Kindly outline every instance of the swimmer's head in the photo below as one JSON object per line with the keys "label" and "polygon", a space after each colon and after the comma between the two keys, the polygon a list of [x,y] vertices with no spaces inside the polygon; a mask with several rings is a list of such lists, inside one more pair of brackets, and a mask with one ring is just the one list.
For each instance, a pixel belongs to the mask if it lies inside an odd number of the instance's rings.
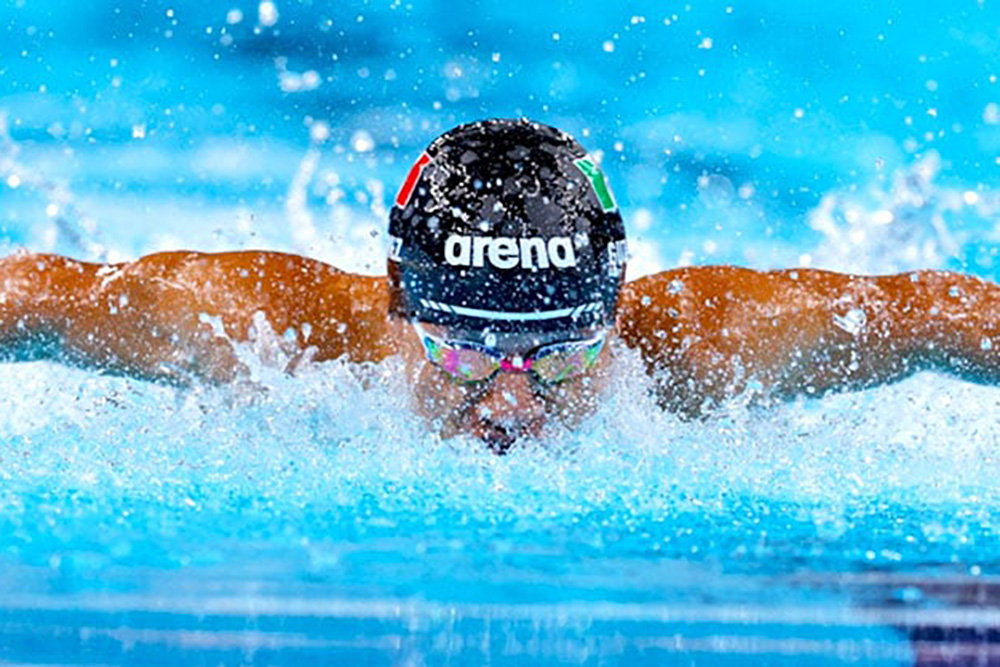
{"label": "swimmer's head", "polygon": [[593,372],[601,365],[603,338],[613,326],[627,255],[623,222],[603,174],[581,145],[560,130],[524,120],[489,120],[457,127],[435,140],[414,164],[398,195],[390,217],[389,285],[391,315],[410,329],[410,370],[419,411],[440,424],[443,435],[469,431],[503,450],[522,435],[538,435],[550,416],[569,424],[593,410],[597,388]]}
{"label": "swimmer's head", "polygon": [[390,246],[388,266],[391,294],[390,311],[411,320],[494,333],[560,331],[613,323],[627,255],[622,217],[601,171],[579,143],[559,130],[525,120],[487,120],[457,127],[435,140],[414,164],[397,197],[390,218]]}

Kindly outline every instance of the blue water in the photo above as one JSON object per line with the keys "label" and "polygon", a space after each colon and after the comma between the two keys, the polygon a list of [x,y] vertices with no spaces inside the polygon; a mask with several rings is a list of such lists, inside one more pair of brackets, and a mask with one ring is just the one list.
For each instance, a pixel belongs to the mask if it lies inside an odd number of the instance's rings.
{"label": "blue water", "polygon": [[[889,387],[754,410],[736,403],[707,423],[684,423],[654,407],[637,359],[619,349],[620,377],[612,398],[584,427],[496,458],[464,439],[441,442],[410,415],[396,361],[357,373],[334,361],[288,379],[270,363],[252,362],[254,381],[234,387],[179,390],[44,362],[0,365],[0,664],[253,664],[500,665],[993,664],[1000,661],[999,391],[926,373]],[[1000,11],[990,2],[823,3],[744,1],[726,3],[576,2],[550,8],[527,2],[141,2],[6,0],[0,7],[0,244],[115,261],[166,248],[266,248],[300,252],[364,274],[382,272],[387,207],[411,161],[438,132],[479,117],[524,115],[563,127],[600,154],[630,229],[632,277],[678,265],[728,262],[762,268],[797,265],[879,273],[921,267],[956,269],[997,280],[1000,242]],[[250,360],[280,356],[276,341],[262,334],[242,352]]]}

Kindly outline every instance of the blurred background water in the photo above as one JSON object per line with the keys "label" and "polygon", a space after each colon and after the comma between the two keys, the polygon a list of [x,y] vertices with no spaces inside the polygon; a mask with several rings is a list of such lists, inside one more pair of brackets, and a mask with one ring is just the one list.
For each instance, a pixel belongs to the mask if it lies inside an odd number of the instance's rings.
{"label": "blurred background water", "polygon": [[[616,396],[582,430],[496,458],[466,440],[440,442],[410,416],[394,362],[373,370],[364,383],[335,361],[295,379],[255,366],[257,388],[177,390],[41,362],[0,367],[0,664],[294,664],[319,661],[370,664],[999,664],[1000,497],[996,477],[1000,391],[926,374],[895,386],[752,411],[739,406],[706,423],[683,423],[653,407],[635,359],[625,355]],[[733,263],[761,268],[796,265],[881,273],[919,267],[956,269],[997,280],[1000,155],[1000,10],[990,1],[833,3],[748,0],[679,3],[379,2],[81,2],[5,0],[0,5],[0,238],[7,252],[19,247],[115,262],[162,249],[265,248],[301,252],[364,273],[381,274],[387,207],[410,164],[437,133],[482,116],[528,116],[574,133],[601,159],[625,215],[632,244],[631,277],[684,264]],[[247,354],[274,351],[264,337]]]}

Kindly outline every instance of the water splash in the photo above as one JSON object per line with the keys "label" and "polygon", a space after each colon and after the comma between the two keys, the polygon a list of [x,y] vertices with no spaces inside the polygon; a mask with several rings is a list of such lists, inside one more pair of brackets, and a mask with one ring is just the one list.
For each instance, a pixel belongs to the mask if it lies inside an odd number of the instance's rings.
{"label": "water splash", "polygon": [[25,188],[44,201],[43,211],[51,224],[42,236],[40,250],[66,253],[82,259],[94,261],[106,261],[109,251],[102,241],[97,222],[78,206],[76,197],[67,183],[48,177],[20,159],[21,148],[12,138],[6,112],[0,108],[0,188],[5,187],[13,189]]}
{"label": "water splash", "polygon": [[812,251],[804,255],[805,263],[836,270],[861,273],[888,273],[924,268],[944,268],[964,261],[964,245],[970,241],[969,229],[980,227],[974,223],[978,220],[990,227],[1000,211],[1000,195],[992,191],[942,185],[942,160],[936,152],[930,152],[920,160],[895,172],[887,180],[877,180],[859,191],[853,188],[828,193],[808,217],[809,226],[823,234],[824,240]]}
{"label": "water splash", "polygon": [[[286,197],[285,214],[294,249],[300,253],[326,261],[344,270],[369,275],[384,273],[386,248],[383,232],[388,215],[385,188],[382,180],[367,178],[362,185],[344,183],[340,173],[329,166],[323,166],[323,149],[332,137],[329,127],[324,121],[309,119],[310,147],[303,156],[290,183]],[[334,147],[335,155],[341,147]]]}
{"label": "water splash", "polygon": [[[1000,502],[991,472],[1000,433],[992,417],[1000,402],[995,391],[929,375],[869,392],[782,405],[764,411],[738,406],[707,422],[688,423],[656,409],[637,360],[625,358],[624,371],[606,404],[580,430],[516,448],[508,457],[495,457],[473,439],[440,440],[410,413],[398,359],[359,370],[338,361],[304,367],[296,378],[269,364],[255,370],[253,391],[230,387],[181,390],[41,363],[3,367],[0,387],[16,398],[1,417],[0,500],[8,529],[0,551],[31,547],[39,553],[108,541],[99,531],[111,531],[128,558],[150,540],[176,559],[175,549],[215,552],[226,539],[255,535],[276,545],[362,539],[361,535],[407,535],[423,541],[495,539],[583,555],[597,548],[605,558],[653,554],[688,558],[737,556],[754,543],[756,555],[771,554],[770,570],[808,551],[834,569],[869,561],[866,552],[915,564],[943,562],[974,547],[976,562],[1000,559],[981,542],[1000,536],[994,510]],[[66,519],[67,533],[33,523],[53,505]],[[146,524],[134,537],[120,512],[134,506]],[[187,539],[176,541],[170,527],[179,521],[196,523]],[[855,535],[883,526],[889,531],[859,547]],[[767,534],[804,542],[797,547],[769,543]],[[224,525],[207,520],[226,516]]]}

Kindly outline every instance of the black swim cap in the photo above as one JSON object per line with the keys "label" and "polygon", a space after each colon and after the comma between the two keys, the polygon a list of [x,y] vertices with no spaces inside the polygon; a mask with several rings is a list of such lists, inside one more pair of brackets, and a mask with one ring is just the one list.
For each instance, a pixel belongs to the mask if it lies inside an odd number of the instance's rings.
{"label": "black swim cap", "polygon": [[391,210],[389,262],[390,312],[410,319],[485,332],[556,331],[613,323],[627,255],[623,222],[603,174],[579,143],[558,129],[525,120],[487,120],[457,127],[435,140],[413,166]]}

